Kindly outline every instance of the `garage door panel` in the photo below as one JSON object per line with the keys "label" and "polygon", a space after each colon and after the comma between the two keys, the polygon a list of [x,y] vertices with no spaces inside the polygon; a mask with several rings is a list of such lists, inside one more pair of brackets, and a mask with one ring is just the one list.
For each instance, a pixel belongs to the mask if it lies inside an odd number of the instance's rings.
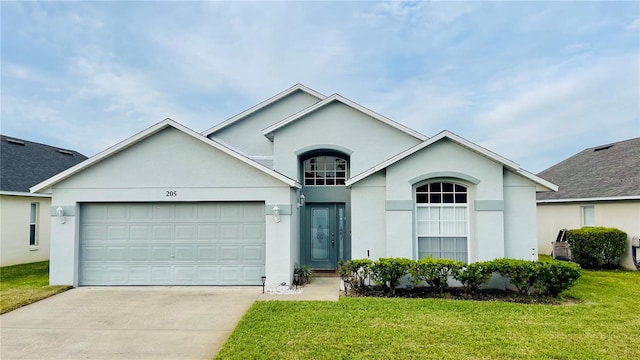
{"label": "garage door panel", "polygon": [[130,225],[129,228],[130,240],[136,240],[147,241],[149,238],[150,231],[150,227],[145,225]]}
{"label": "garage door panel", "polygon": [[111,221],[114,220],[127,220],[129,212],[128,211],[128,206],[124,205],[122,205],[114,204],[113,206],[109,206],[106,215],[107,215],[107,219]]}
{"label": "garage door panel", "polygon": [[168,225],[154,225],[152,228],[152,239],[150,239],[154,241],[161,240],[159,241],[166,240],[172,240],[174,237],[173,226],[166,224]]}
{"label": "garage door panel", "polygon": [[221,225],[221,239],[224,240],[236,240],[240,239],[241,235],[241,225],[237,224],[224,224],[226,225]]}
{"label": "garage door panel", "polygon": [[131,284],[142,285],[150,283],[151,279],[150,272],[150,266],[130,266],[128,271],[129,277],[127,282]]}
{"label": "garage door panel", "polygon": [[179,245],[181,246],[175,246],[174,251],[174,257],[176,261],[187,261],[194,262],[197,260],[196,251],[196,247],[194,246],[185,246]]}
{"label": "garage door panel", "polygon": [[175,228],[175,236],[176,240],[180,240],[191,241],[196,238],[196,226],[195,224],[193,225],[176,225]]}
{"label": "garage door panel", "polygon": [[214,246],[198,245],[197,253],[197,257],[198,261],[208,263],[210,263],[214,261],[219,257],[217,257],[218,251],[218,247]]}
{"label": "garage door panel", "polygon": [[200,225],[200,223],[197,227],[197,239],[200,241],[210,241],[219,239],[218,230],[219,232],[219,227],[216,225]]}
{"label": "garage door panel", "polygon": [[131,246],[129,249],[129,260],[135,262],[148,262],[150,259],[150,250],[148,246]]}
{"label": "garage door panel", "polygon": [[172,204],[169,204],[169,206],[163,206],[160,204],[156,204],[158,205],[153,206],[152,212],[152,216],[153,220],[171,220],[173,217],[173,209],[174,211]]}
{"label": "garage door panel", "polygon": [[80,227],[80,285],[261,285],[260,277],[264,274],[264,232],[265,220],[264,203],[141,203],[119,204],[81,204]]}

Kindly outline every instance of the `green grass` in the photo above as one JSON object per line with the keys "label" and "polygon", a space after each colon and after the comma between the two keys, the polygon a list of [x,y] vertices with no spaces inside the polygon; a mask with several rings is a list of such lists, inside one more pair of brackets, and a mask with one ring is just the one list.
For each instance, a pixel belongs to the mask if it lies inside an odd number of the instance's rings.
{"label": "green grass", "polygon": [[601,272],[584,271],[577,285],[565,294],[583,301],[564,305],[534,305],[498,302],[482,302],[436,299],[341,298],[340,302],[288,302],[282,301],[256,302],[241,321],[215,359],[484,359],[640,359],[640,307],[640,272],[612,271]]}
{"label": "green grass", "polygon": [[71,286],[49,286],[49,261],[34,263],[0,267],[0,314],[2,314],[62,292],[68,290]]}

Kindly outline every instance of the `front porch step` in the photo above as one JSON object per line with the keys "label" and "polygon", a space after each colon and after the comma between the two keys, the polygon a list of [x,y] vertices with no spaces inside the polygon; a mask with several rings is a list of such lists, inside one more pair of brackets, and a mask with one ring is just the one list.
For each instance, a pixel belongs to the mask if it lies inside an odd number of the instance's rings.
{"label": "front porch step", "polygon": [[324,269],[314,269],[313,272],[313,276],[316,277],[340,277],[338,270],[328,269],[330,270]]}

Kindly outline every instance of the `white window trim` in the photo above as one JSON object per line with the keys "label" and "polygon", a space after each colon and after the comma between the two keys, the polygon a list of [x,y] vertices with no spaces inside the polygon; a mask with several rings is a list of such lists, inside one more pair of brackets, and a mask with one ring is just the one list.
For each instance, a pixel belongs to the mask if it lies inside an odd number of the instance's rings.
{"label": "white window trim", "polygon": [[[30,250],[36,250],[39,246],[39,239],[38,234],[39,224],[38,224],[40,205],[38,202],[31,202],[29,209],[30,218],[29,225],[29,242]],[[33,232],[33,245],[31,239],[31,229],[32,225],[34,229]],[[33,211],[34,205],[35,207],[35,211]],[[32,213],[34,213],[33,219],[32,217]]]}
{"label": "white window trim", "polygon": [[[591,227],[596,226],[596,223],[595,218],[596,220],[595,211],[595,206],[593,205],[585,205],[580,207],[581,215],[581,225],[584,227]],[[592,209],[593,213],[593,223],[591,224],[587,224],[586,221],[586,212],[585,214],[586,209]]]}
{"label": "white window trim", "polygon": [[[418,233],[418,220],[417,213],[419,207],[465,207],[466,217],[466,235],[463,236],[466,237],[467,264],[471,262],[471,219],[470,214],[471,194],[471,190],[469,186],[455,181],[438,179],[438,180],[422,182],[414,186],[413,191],[414,213],[414,259],[419,260],[419,237],[430,237],[428,236],[420,236]],[[455,203],[418,203],[416,196],[416,189],[421,186],[432,183],[436,183],[437,182],[447,182],[462,186],[466,188],[467,200],[467,204]],[[439,235],[436,237],[463,237],[459,235]]]}

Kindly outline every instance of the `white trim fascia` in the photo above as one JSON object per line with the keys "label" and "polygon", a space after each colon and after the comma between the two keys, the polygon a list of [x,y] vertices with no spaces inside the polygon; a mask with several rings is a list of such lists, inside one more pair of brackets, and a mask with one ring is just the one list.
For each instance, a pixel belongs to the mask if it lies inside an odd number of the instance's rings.
{"label": "white trim fascia", "polygon": [[558,203],[581,202],[585,202],[608,201],[612,201],[635,200],[640,200],[640,195],[636,195],[632,196],[628,196],[608,197],[584,198],[560,199],[537,200],[536,203],[540,204],[549,203]]}
{"label": "white trim fascia", "polygon": [[11,196],[35,197],[44,198],[51,198],[52,195],[50,193],[46,193],[36,194],[28,192],[5,191],[0,191],[0,195]]}
{"label": "white trim fascia", "polygon": [[509,169],[550,190],[557,191],[557,186],[520,168],[520,165],[478,145],[459,136],[447,130],[445,130],[430,138],[367,170],[346,181],[344,185],[350,186],[359,181],[419,151],[444,138],[447,138],[481,155],[501,164]]}
{"label": "white trim fascia", "polygon": [[207,137],[216,132],[224,128],[229,126],[238,121],[282,99],[299,90],[319,99],[322,100],[326,98],[326,96],[299,83],[281,92],[258,104],[226,120],[202,132],[203,136]]}
{"label": "white trim fascia", "polygon": [[557,192],[559,188],[558,185],[556,185],[540,177],[525,170],[521,168],[515,170],[516,173],[538,184],[545,188],[549,191],[552,191]]}
{"label": "white trim fascia", "polygon": [[160,122],[109,148],[86,160],[30,188],[31,193],[36,193],[48,188],[61,181],[125,149],[170,126],[180,131],[237,159],[282,181],[288,185],[299,189],[303,187],[298,182],[248,158],[242,154],[232,150],[220,143],[212,140],[180,124],[169,118]]}
{"label": "white trim fascia", "polygon": [[348,106],[369,116],[420,140],[424,141],[429,138],[418,132],[392,120],[350,100],[338,94],[334,94],[319,102],[270,126],[262,130],[263,135],[267,137],[269,140],[273,141],[273,133],[277,130],[313,112],[335,101],[338,101]]}

